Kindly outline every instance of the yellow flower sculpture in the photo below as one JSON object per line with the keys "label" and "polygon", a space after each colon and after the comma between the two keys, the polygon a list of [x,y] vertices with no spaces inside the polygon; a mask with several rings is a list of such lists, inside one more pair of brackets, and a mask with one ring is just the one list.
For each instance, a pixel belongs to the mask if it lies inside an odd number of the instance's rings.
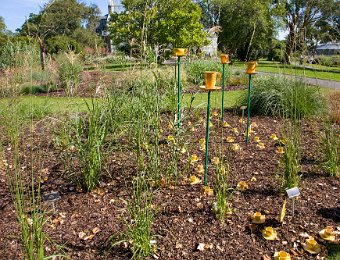
{"label": "yellow flower sculpture", "polygon": [[203,164],[198,164],[197,168],[197,172],[200,174],[202,174],[204,172],[204,168]]}
{"label": "yellow flower sculpture", "polygon": [[284,148],[283,147],[279,147],[276,149],[276,153],[280,154],[284,154]]}
{"label": "yellow flower sculpture", "polygon": [[263,215],[259,212],[255,212],[251,217],[252,221],[252,223],[257,224],[263,224],[265,221],[265,215]]}
{"label": "yellow flower sculpture", "polygon": [[199,184],[201,181],[199,178],[193,175],[193,176],[190,177],[190,182],[192,185]]}
{"label": "yellow flower sculpture", "polygon": [[276,134],[274,133],[270,135],[270,138],[275,141],[276,140],[278,140],[278,138]]}
{"label": "yellow flower sculpture", "polygon": [[314,238],[315,237],[310,236],[305,242],[306,242],[303,246],[304,250],[310,253],[311,254],[316,254],[320,253],[321,249],[320,245],[317,242]]}
{"label": "yellow flower sculpture", "polygon": [[227,142],[230,143],[234,142],[235,140],[233,137],[229,136],[227,138]]}
{"label": "yellow flower sculpture", "polygon": [[213,163],[213,164],[217,165],[221,162],[220,161],[218,157],[213,157],[212,161]]}
{"label": "yellow flower sculpture", "polygon": [[275,252],[274,255],[274,260],[291,260],[291,258],[290,254],[284,251],[278,251],[280,252]]}
{"label": "yellow flower sculpture", "polygon": [[203,191],[204,195],[211,196],[213,196],[213,189],[208,186],[204,186],[206,187],[203,187]]}
{"label": "yellow flower sculpture", "polygon": [[198,156],[196,154],[192,154],[194,155],[191,155],[191,158],[190,163],[193,164],[199,160]]}
{"label": "yellow flower sculpture", "polygon": [[233,134],[239,135],[239,133],[237,128],[233,128],[232,131],[235,133]]}
{"label": "yellow flower sculpture", "polygon": [[223,123],[223,127],[225,128],[230,127],[230,124],[225,121]]}
{"label": "yellow flower sculpture", "polygon": [[248,184],[244,181],[240,181],[237,185],[237,189],[241,190],[242,191],[246,190],[247,188],[248,190]]}
{"label": "yellow flower sculpture", "polygon": [[239,144],[234,144],[236,143],[232,144],[232,150],[235,151],[240,151],[240,147]]}
{"label": "yellow flower sculpture", "polygon": [[277,232],[271,227],[265,227],[262,232],[263,237],[267,240],[276,240],[277,238]]}
{"label": "yellow flower sculpture", "polygon": [[260,143],[259,142],[261,141],[259,136],[254,136],[254,142]]}
{"label": "yellow flower sculpture", "polygon": [[264,143],[260,142],[257,144],[257,147],[262,150],[266,148],[265,147]]}
{"label": "yellow flower sculpture", "polygon": [[175,143],[175,140],[173,136],[171,135],[170,134],[167,138],[168,142],[171,143],[169,142]]}
{"label": "yellow flower sculpture", "polygon": [[335,233],[333,231],[332,227],[326,227],[326,228],[320,231],[319,233],[320,237],[324,240],[331,241],[335,241]]}

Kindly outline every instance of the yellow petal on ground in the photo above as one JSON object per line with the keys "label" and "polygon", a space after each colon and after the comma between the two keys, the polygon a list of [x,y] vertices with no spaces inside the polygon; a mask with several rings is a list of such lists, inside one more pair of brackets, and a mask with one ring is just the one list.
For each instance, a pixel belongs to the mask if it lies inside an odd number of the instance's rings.
{"label": "yellow petal on ground", "polygon": [[265,147],[264,143],[260,142],[257,144],[257,148],[261,149],[261,150],[265,149]]}
{"label": "yellow petal on ground", "polygon": [[276,134],[274,133],[270,135],[270,138],[273,140],[278,140],[278,138]]}
{"label": "yellow petal on ground", "polygon": [[255,122],[253,122],[249,125],[253,128],[259,127],[258,126],[256,122]]}
{"label": "yellow petal on ground", "polygon": [[240,118],[239,121],[239,123],[244,124],[245,124],[246,120],[244,118]]}
{"label": "yellow petal on ground", "polygon": [[209,125],[210,128],[214,127],[214,125],[210,120]]}
{"label": "yellow petal on ground", "polygon": [[225,128],[230,127],[229,122],[228,124],[225,120],[223,123],[223,127]]}
{"label": "yellow petal on ground", "polygon": [[237,136],[239,133],[237,128],[233,128],[232,130]]}
{"label": "yellow petal on ground", "polygon": [[191,157],[190,163],[193,164],[199,160],[198,156],[196,154],[192,154]]}
{"label": "yellow petal on ground", "polygon": [[211,196],[213,196],[214,192],[213,194],[213,189],[208,186],[204,186],[206,187],[203,187],[203,191],[204,195]]}
{"label": "yellow petal on ground", "polygon": [[229,136],[227,138],[227,142],[230,143],[234,142],[235,140],[233,137]]}
{"label": "yellow petal on ground", "polygon": [[167,138],[168,141],[171,142],[175,142],[175,138],[171,135],[170,134]]}
{"label": "yellow petal on ground", "polygon": [[215,111],[211,114],[216,117],[220,114],[216,111]]}
{"label": "yellow petal on ground", "polygon": [[201,174],[204,172],[204,168],[203,164],[198,164],[197,168],[197,172]]}
{"label": "yellow petal on ground", "polygon": [[285,199],[281,210],[280,219],[281,224],[282,223],[284,219],[286,211],[286,199]]}
{"label": "yellow petal on ground", "polygon": [[199,141],[199,144],[202,144],[200,145],[205,144],[205,138],[201,138]]}
{"label": "yellow petal on ground", "polygon": [[199,178],[193,175],[191,176],[190,177],[190,182],[192,185],[199,184],[201,181]]}
{"label": "yellow petal on ground", "polygon": [[242,191],[246,190],[247,188],[248,190],[248,185],[245,181],[241,181],[237,184],[237,188]]}
{"label": "yellow petal on ground", "polygon": [[276,153],[280,154],[284,154],[284,148],[283,147],[279,147],[276,149]]}
{"label": "yellow petal on ground", "polygon": [[232,144],[232,150],[235,151],[239,151],[240,149],[240,148],[239,144],[234,144],[236,143]]}
{"label": "yellow petal on ground", "polygon": [[97,227],[96,227],[92,229],[92,233],[95,234],[99,233],[100,231],[101,230]]}
{"label": "yellow petal on ground", "polygon": [[254,136],[254,141],[258,143],[259,142],[261,141],[259,136]]}
{"label": "yellow petal on ground", "polygon": [[213,157],[213,160],[212,160],[215,165],[217,165],[221,162],[220,161],[218,157]]}

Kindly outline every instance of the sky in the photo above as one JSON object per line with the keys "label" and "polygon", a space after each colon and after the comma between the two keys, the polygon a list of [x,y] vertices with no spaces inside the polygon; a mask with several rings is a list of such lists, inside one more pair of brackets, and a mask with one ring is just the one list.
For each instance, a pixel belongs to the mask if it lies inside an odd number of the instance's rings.
{"label": "sky", "polygon": [[[30,13],[38,13],[45,3],[50,2],[47,0],[0,0],[0,15],[4,18],[7,29],[13,32],[18,28],[22,26],[25,21],[26,17],[28,17]],[[94,3],[98,5],[102,13],[103,14],[107,14],[108,10],[107,6],[108,4],[108,0],[84,0],[82,1],[88,4]]]}

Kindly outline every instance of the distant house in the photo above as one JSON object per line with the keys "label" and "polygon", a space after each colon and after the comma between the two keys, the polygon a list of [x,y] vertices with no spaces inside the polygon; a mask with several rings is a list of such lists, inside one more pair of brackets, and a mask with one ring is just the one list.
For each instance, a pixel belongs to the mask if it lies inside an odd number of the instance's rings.
{"label": "distant house", "polygon": [[332,42],[324,44],[318,46],[316,49],[316,54],[319,55],[340,55],[340,42],[336,43],[337,42]]}
{"label": "distant house", "polygon": [[107,51],[111,53],[113,49],[112,42],[112,41],[109,36],[108,25],[110,18],[110,14],[113,13],[119,13],[123,12],[124,8],[120,0],[109,0],[108,5],[108,14],[102,16],[97,27],[96,28],[96,33],[102,37],[103,37],[107,47]]}

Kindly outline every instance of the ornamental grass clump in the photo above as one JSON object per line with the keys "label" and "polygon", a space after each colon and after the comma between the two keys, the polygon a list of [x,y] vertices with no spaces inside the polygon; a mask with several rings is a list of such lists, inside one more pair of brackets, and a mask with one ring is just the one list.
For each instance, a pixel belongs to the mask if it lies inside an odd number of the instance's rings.
{"label": "ornamental grass clump", "polygon": [[229,186],[229,181],[228,179],[229,175],[230,167],[228,163],[224,161],[221,162],[221,163],[216,166],[215,185],[214,189],[216,196],[216,202],[214,205],[213,210],[214,210],[217,217],[223,222],[226,217],[227,214],[231,212],[231,206],[230,202],[232,198],[232,190]]}
{"label": "ornamental grass clump", "polygon": [[152,207],[152,195],[149,187],[144,175],[140,175],[135,178],[132,182],[132,198],[128,206],[128,213],[131,218],[130,222],[127,226],[126,237],[131,245],[131,250],[133,255],[132,259],[141,259],[145,258],[149,256],[153,253],[152,236],[151,231],[152,224],[154,217],[154,213]]}
{"label": "ornamental grass clump", "polygon": [[287,122],[283,134],[282,133],[283,139],[283,147],[284,151],[281,158],[279,166],[282,170],[282,174],[281,178],[282,182],[282,186],[284,189],[288,189],[299,185],[298,184],[300,179],[299,173],[301,154],[300,147],[301,131],[300,127],[291,123],[292,122]]}
{"label": "ornamental grass clump", "polygon": [[323,159],[322,166],[328,176],[330,176],[334,177],[339,176],[339,152],[338,154],[339,148],[339,130],[336,125],[331,123],[332,122],[327,121],[324,125],[324,133],[322,137],[322,141]]}
{"label": "ornamental grass clump", "polygon": [[[103,165],[105,161],[105,155],[104,144],[107,133],[108,124],[105,109],[96,102],[97,101],[92,100],[91,104],[86,103],[87,105],[87,116],[84,118],[78,115],[70,124],[70,138],[69,143],[74,146],[75,155],[78,161],[81,174],[76,176],[75,180],[81,187],[84,191],[90,191],[95,188],[96,188],[99,183],[100,178]],[[75,161],[71,160],[67,165],[73,165]]]}
{"label": "ornamental grass clump", "polygon": [[[286,118],[299,119],[320,114],[324,108],[324,100],[320,93],[318,88],[306,85],[302,80],[293,79],[280,76],[264,76],[256,79],[253,86],[250,97],[251,99],[251,112],[254,113],[266,115],[278,116]],[[245,93],[239,101],[242,105],[247,103],[247,93]]]}

